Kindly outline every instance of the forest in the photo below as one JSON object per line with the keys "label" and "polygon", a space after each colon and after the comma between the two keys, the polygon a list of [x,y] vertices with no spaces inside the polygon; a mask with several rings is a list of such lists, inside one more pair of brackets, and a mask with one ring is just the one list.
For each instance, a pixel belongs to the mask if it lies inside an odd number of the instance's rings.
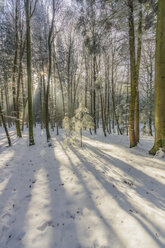
{"label": "forest", "polygon": [[165,0],[0,0],[0,248],[165,248],[165,243],[165,179]]}

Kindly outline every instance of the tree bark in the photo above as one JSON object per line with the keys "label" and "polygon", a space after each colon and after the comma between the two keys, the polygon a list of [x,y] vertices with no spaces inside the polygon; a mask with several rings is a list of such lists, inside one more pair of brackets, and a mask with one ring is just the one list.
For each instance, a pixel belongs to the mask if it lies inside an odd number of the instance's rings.
{"label": "tree bark", "polygon": [[50,83],[52,71],[52,44],[53,40],[52,39],[54,23],[55,11],[55,2],[56,1],[52,0],[52,4],[53,14],[51,22],[51,25],[49,30],[48,41],[48,77],[47,86],[46,95],[46,99],[45,108],[46,106],[45,113],[46,128],[47,142],[49,142],[51,138],[51,137],[49,129],[49,99]]}
{"label": "tree bark", "polygon": [[9,146],[11,146],[11,141],[8,131],[7,126],[5,122],[2,110],[1,105],[0,103],[0,114],[2,121],[5,131]]}
{"label": "tree bark", "polygon": [[155,154],[159,149],[160,147],[165,153],[165,116],[164,112],[165,102],[165,33],[164,29],[165,25],[165,14],[164,16],[165,10],[165,1],[163,0],[159,0],[158,3],[158,14],[157,21],[156,42],[156,51],[155,60],[156,58],[155,65],[155,142],[153,147],[150,151],[150,154]]}
{"label": "tree bark", "polygon": [[[16,0],[15,13],[15,30],[15,42],[14,47],[15,45],[14,57],[13,68],[12,85],[13,101],[13,110],[15,119],[16,131],[18,137],[21,137],[21,134],[19,122],[17,118],[17,105],[16,94],[17,96],[16,89],[16,77],[18,70],[17,68],[18,64],[18,40],[19,42],[18,35],[18,4],[18,0]],[[18,85],[17,86],[18,88]]]}
{"label": "tree bark", "polygon": [[129,40],[130,58],[130,65],[131,83],[131,94],[130,98],[129,117],[129,134],[130,144],[130,148],[134,147],[138,144],[137,143],[135,136],[135,124],[134,126],[135,118],[135,108],[136,90],[136,73],[135,54],[135,41],[134,30],[134,26],[133,7],[133,0],[128,0],[129,14]]}
{"label": "tree bark", "polygon": [[140,122],[139,117],[139,75],[140,67],[141,55],[142,37],[142,0],[139,0],[140,5],[138,27],[138,44],[137,53],[136,70],[136,91],[135,108],[135,137],[137,144],[139,141],[140,136],[139,127]]}
{"label": "tree bark", "polygon": [[32,92],[32,81],[31,64],[31,34],[30,21],[31,17],[30,8],[30,0],[26,0],[25,3],[26,22],[26,37],[27,55],[27,76],[28,94],[28,115],[29,121],[29,144],[30,146],[35,144],[33,134],[33,117]]}

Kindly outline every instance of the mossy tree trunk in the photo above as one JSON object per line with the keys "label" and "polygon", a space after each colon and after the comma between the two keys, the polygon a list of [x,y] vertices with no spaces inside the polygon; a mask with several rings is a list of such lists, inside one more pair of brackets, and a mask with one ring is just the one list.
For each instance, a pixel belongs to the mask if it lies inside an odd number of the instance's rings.
{"label": "mossy tree trunk", "polygon": [[150,154],[154,154],[153,155],[157,152],[159,148],[162,148],[165,153],[165,28],[165,1],[163,0],[159,0],[158,3],[157,27],[156,38],[156,45],[155,66],[155,142],[153,147],[150,151]]}

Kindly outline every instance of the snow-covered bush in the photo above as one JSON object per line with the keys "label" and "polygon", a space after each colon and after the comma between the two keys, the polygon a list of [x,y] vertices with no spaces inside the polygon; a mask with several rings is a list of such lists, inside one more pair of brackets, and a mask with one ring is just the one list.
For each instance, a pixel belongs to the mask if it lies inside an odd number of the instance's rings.
{"label": "snow-covered bush", "polygon": [[63,120],[62,125],[65,131],[65,144],[67,145],[75,143],[74,130],[72,123],[72,118],[69,118],[66,114]]}
{"label": "snow-covered bush", "polygon": [[82,138],[83,130],[85,129],[89,130],[94,127],[93,119],[89,114],[89,112],[87,108],[80,102],[78,109],[75,111],[75,115],[71,118],[70,118],[66,115],[64,119],[63,120],[63,127],[65,130],[66,137],[65,139],[65,143],[67,144],[71,144],[75,143],[80,140],[81,146],[82,148]]}

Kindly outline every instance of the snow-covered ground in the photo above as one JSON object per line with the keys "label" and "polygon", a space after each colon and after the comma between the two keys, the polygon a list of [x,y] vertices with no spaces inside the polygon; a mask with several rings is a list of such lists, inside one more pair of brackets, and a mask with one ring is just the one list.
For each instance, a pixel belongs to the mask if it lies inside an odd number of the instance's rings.
{"label": "snow-covered ground", "polygon": [[6,147],[7,143],[4,132],[0,129],[0,248],[150,248],[165,247],[165,159],[148,155],[148,150],[153,146],[152,138],[143,139],[137,148],[129,149],[128,137],[114,135],[104,138],[101,134],[84,137],[84,148],[74,146],[67,148],[64,144],[61,135],[57,137],[52,132],[52,146],[48,147],[44,132],[38,127],[34,130],[36,146],[28,147],[28,132],[24,132],[23,139],[16,138],[14,131],[10,131],[13,144],[11,148]]}

